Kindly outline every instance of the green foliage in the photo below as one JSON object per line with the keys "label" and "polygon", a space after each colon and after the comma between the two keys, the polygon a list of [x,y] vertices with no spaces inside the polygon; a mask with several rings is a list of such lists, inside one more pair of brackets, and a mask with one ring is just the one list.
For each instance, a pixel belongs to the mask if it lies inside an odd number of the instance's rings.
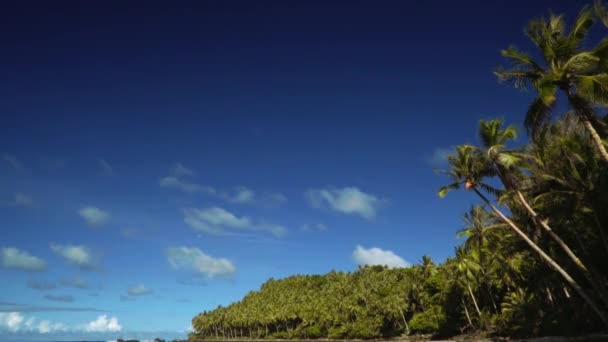
{"label": "green foliage", "polygon": [[434,305],[429,308],[425,311],[418,313],[414,315],[410,322],[410,328],[412,332],[417,333],[427,334],[432,333],[436,333],[439,331],[441,326],[445,323],[446,319],[443,309],[439,306]]}

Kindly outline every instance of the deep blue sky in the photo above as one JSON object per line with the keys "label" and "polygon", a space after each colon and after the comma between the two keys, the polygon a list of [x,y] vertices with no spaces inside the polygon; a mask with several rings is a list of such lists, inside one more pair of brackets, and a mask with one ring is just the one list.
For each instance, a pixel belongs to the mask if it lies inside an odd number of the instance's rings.
{"label": "deep blue sky", "polygon": [[585,1],[514,1],[215,1],[154,4],[150,2],[14,2],[0,7],[0,219],[2,258],[0,295],[0,334],[3,339],[29,335],[49,339],[43,321],[48,319],[51,332],[68,328],[67,336],[131,337],[142,331],[167,331],[167,337],[183,335],[195,313],[235,301],[270,277],[278,278],[297,273],[324,273],[332,269],[349,271],[366,262],[416,263],[425,253],[440,261],[452,254],[461,215],[473,200],[466,192],[439,199],[435,191],[446,181],[432,171],[441,167],[445,150],[457,144],[476,141],[477,119],[500,116],[520,125],[530,97],[497,82],[491,70],[503,63],[499,51],[512,43],[531,50],[522,33],[526,20],[553,10],[574,15]]}

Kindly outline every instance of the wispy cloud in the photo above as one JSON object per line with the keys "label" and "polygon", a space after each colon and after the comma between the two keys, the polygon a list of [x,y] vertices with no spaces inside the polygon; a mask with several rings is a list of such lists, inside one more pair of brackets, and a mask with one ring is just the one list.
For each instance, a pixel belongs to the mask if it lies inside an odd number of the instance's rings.
{"label": "wispy cloud", "polygon": [[85,279],[78,277],[70,277],[72,278],[63,279],[61,282],[62,285],[66,287],[74,288],[79,289],[86,289],[90,288],[90,286],[89,282]]}
{"label": "wispy cloud", "polygon": [[99,158],[97,161],[101,171],[102,175],[108,176],[112,176],[114,174],[114,170],[113,168],[105,159]]}
{"label": "wispy cloud", "polygon": [[215,258],[206,254],[198,248],[180,247],[171,247],[166,250],[169,263],[174,270],[184,270],[191,271],[209,278],[226,277],[230,277],[236,272],[236,268],[230,260],[223,258]]}
{"label": "wispy cloud", "polygon": [[185,180],[179,178],[174,176],[166,176],[168,177],[161,178],[159,182],[160,186],[164,188],[174,189],[182,191],[188,193],[203,193],[212,195],[216,193],[214,188],[195,183]]}
{"label": "wispy cloud", "polygon": [[57,287],[55,283],[51,282],[36,280],[29,280],[27,284],[29,288],[30,288],[41,291],[53,290]]}
{"label": "wispy cloud", "polygon": [[300,226],[300,230],[307,232],[318,232],[325,231],[327,230],[327,226],[321,223],[316,223],[312,224],[304,224]]}
{"label": "wispy cloud", "polygon": [[60,302],[74,302],[74,297],[70,295],[45,295],[44,297],[46,300]]}
{"label": "wispy cloud", "polygon": [[2,160],[3,160],[11,166],[14,170],[18,172],[23,171],[26,169],[23,163],[18,159],[14,156],[6,153],[0,156]]}
{"label": "wispy cloud", "polygon": [[133,296],[140,296],[152,294],[154,291],[148,288],[146,288],[143,284],[139,284],[133,286],[128,289],[128,295]]}
{"label": "wispy cloud", "polygon": [[0,302],[0,312],[105,312],[106,310],[94,308],[78,307],[61,307],[47,306],[35,305],[16,303],[4,302]]}
{"label": "wispy cloud", "polygon": [[219,197],[228,202],[240,204],[251,204],[266,207],[272,207],[280,205],[286,202],[287,198],[283,194],[275,192],[257,192],[245,186],[238,186],[231,190],[226,190],[216,191]]}
{"label": "wispy cloud", "polygon": [[288,229],[280,225],[260,222],[253,222],[249,217],[243,216],[240,217],[220,207],[211,207],[203,209],[190,208],[184,209],[184,221],[193,228],[202,232],[214,235],[222,235],[234,233],[261,232],[269,233],[278,237],[285,235]]}
{"label": "wispy cloud", "polygon": [[352,255],[354,261],[359,265],[378,265],[387,266],[390,268],[397,268],[408,267],[412,265],[406,261],[402,258],[393,252],[389,250],[385,250],[378,248],[371,248],[367,249],[359,244],[354,251]]}
{"label": "wispy cloud", "polygon": [[171,174],[177,177],[184,176],[191,176],[195,175],[195,171],[187,167],[180,163],[176,163],[171,169]]}
{"label": "wispy cloud", "polygon": [[100,209],[96,207],[91,206],[87,206],[82,208],[79,212],[80,216],[91,226],[100,226],[106,223],[110,218],[110,214],[107,212]]}
{"label": "wispy cloud", "polygon": [[5,268],[22,270],[27,271],[42,271],[46,270],[47,266],[47,262],[42,259],[32,255],[25,251],[12,247],[1,248],[0,261],[0,267]]}
{"label": "wispy cloud", "polygon": [[50,247],[52,251],[63,258],[67,262],[80,268],[84,270],[90,270],[96,268],[97,264],[94,259],[91,252],[87,247],[80,245],[69,245],[51,244]]}
{"label": "wispy cloud", "polygon": [[371,219],[375,218],[377,211],[386,200],[380,199],[379,197],[366,193],[355,187],[346,187],[342,188],[312,189],[307,191],[305,195],[310,205],[315,208],[326,208],[340,213],[352,215],[358,215],[366,219]]}
{"label": "wispy cloud", "polygon": [[197,173],[192,169],[187,167],[180,163],[178,163],[171,168],[169,175],[160,179],[159,182],[160,187],[170,189],[178,190],[187,193],[193,194],[197,193],[215,197],[231,203],[244,204],[251,204],[266,207],[272,207],[280,205],[286,202],[287,198],[281,193],[269,191],[258,192],[245,186],[239,186],[229,189],[221,189],[192,181],[190,177],[194,176]]}

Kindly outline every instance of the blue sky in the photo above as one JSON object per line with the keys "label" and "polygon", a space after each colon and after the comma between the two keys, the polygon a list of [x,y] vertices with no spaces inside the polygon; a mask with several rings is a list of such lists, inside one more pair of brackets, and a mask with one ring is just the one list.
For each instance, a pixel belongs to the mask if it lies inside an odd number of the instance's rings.
{"label": "blue sky", "polygon": [[0,96],[0,249],[0,338],[7,339],[94,338],[184,336],[194,314],[237,300],[270,277],[355,270],[358,264],[377,263],[402,266],[417,262],[425,253],[440,262],[453,252],[462,213],[473,199],[464,192],[439,199],[435,192],[446,180],[435,174],[451,145],[476,141],[477,119],[499,116],[519,125],[530,97],[497,82],[491,71],[503,62],[498,51],[513,43],[530,50],[521,32],[527,20],[548,11],[575,13],[580,5],[574,2],[514,1],[482,1],[280,2],[185,2],[170,8],[151,3],[47,2],[6,5],[0,16],[0,37],[2,41]]}

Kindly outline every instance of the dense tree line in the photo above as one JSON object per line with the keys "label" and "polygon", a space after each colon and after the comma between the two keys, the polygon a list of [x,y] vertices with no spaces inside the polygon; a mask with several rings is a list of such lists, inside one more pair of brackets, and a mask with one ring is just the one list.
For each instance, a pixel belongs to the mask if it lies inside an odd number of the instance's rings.
{"label": "dense tree line", "polygon": [[[325,275],[298,275],[280,280],[270,280],[238,302],[200,314],[193,319],[194,332],[190,339],[293,338],[375,338],[421,333],[445,335],[480,331],[502,335],[529,336],[548,334],[574,334],[608,330],[608,117],[598,114],[608,102],[608,37],[590,48],[585,38],[595,21],[608,25],[608,10],[598,1],[593,8],[584,8],[568,29],[563,16],[554,15],[531,21],[525,32],[543,59],[538,61],[513,46],[501,52],[512,64],[495,72],[501,80],[532,89],[537,95],[528,109],[524,121],[530,137],[526,145],[516,146],[517,130],[498,119],[479,122],[479,143],[458,146],[449,158],[449,168],[445,173],[452,181],[438,192],[443,197],[451,190],[464,189],[477,201],[463,216],[462,228],[458,233],[465,241],[455,249],[454,256],[437,265],[426,255],[420,263],[409,268],[363,267],[352,273],[332,272]],[[559,103],[567,104],[567,109],[558,114]]]}

